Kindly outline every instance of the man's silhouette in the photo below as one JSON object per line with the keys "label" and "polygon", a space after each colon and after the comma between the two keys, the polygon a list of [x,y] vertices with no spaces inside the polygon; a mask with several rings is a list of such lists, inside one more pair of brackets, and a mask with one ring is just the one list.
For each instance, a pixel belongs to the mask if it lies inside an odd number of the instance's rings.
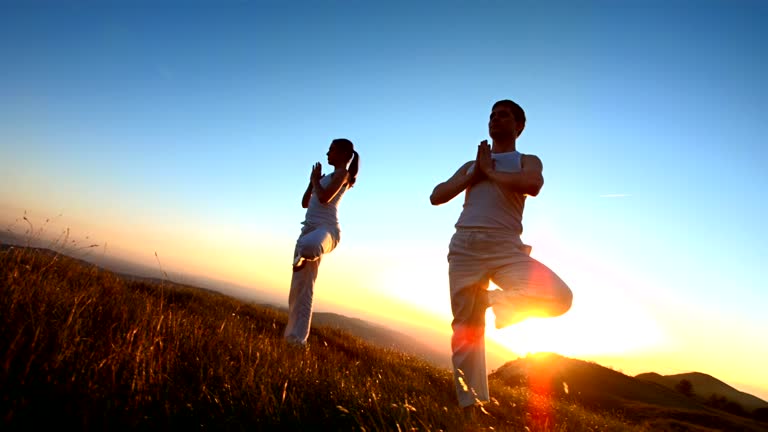
{"label": "man's silhouette", "polygon": [[[521,242],[523,212],[526,196],[537,196],[543,184],[542,161],[536,156],[517,152],[516,143],[525,125],[525,113],[518,104],[510,100],[500,100],[493,105],[488,126],[493,147],[483,140],[478,147],[476,159],[461,166],[451,178],[435,187],[430,198],[432,205],[444,204],[466,189],[464,207],[455,226],[456,231],[451,240],[448,253],[451,305],[453,314],[452,357],[455,383],[459,405],[464,409],[489,400],[484,341],[486,308],[491,307],[496,317],[495,327],[502,328],[530,317],[552,317],[562,315],[571,308],[572,293],[568,286],[549,268],[529,256],[530,247]],[[489,281],[493,281],[501,290],[488,291]]]}

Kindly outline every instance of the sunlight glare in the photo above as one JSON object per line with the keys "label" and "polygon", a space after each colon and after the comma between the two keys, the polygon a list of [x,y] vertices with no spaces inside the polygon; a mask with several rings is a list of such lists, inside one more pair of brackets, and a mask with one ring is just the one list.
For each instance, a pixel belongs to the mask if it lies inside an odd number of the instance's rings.
{"label": "sunlight glare", "polygon": [[[595,295],[584,293],[569,312],[561,317],[549,318],[533,318],[507,328],[498,330],[491,325],[487,326],[487,336],[519,355],[541,352],[554,352],[567,356],[578,356],[608,354],[626,354],[660,345],[664,340],[664,334],[656,321],[649,313],[619,296]],[[486,317],[489,324],[494,322],[493,312],[489,309]]]}

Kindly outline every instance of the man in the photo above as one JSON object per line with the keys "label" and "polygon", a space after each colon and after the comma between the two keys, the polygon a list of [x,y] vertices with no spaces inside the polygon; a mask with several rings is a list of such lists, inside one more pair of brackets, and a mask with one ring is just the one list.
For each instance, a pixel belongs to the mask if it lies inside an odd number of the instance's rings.
{"label": "man", "polygon": [[[572,291],[557,275],[544,265],[529,256],[530,247],[521,242],[523,210],[526,196],[537,196],[543,184],[542,163],[538,157],[517,152],[517,140],[525,126],[525,113],[518,104],[510,100],[500,100],[493,105],[488,126],[493,145],[489,146],[485,140],[478,146],[476,159],[461,166],[451,178],[435,187],[430,197],[432,205],[444,204],[466,189],[464,206],[456,225],[456,231],[451,240],[448,255],[451,304],[453,314],[452,357],[455,383],[459,405],[463,408],[470,408],[489,400],[484,341],[486,308],[491,307],[496,318],[495,325],[499,329],[532,317],[552,317],[562,315],[571,308]],[[489,281],[493,281],[501,290],[488,291]]]}

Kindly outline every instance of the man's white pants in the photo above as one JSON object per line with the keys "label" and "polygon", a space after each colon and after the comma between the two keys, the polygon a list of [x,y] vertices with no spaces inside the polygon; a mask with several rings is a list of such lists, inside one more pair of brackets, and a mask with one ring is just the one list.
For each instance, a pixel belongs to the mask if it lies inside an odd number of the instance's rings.
{"label": "man's white pants", "polygon": [[300,236],[297,241],[293,257],[303,257],[306,261],[301,269],[293,272],[289,296],[288,322],[284,334],[285,339],[289,342],[302,345],[306,344],[310,329],[311,321],[314,285],[316,280],[322,255],[329,253],[337,246],[340,240],[340,233],[337,227],[326,226],[312,227],[305,225]]}
{"label": "man's white pants", "polygon": [[460,230],[452,237],[448,253],[451,305],[453,314],[452,357],[455,384],[460,407],[466,407],[475,403],[489,400],[484,338],[485,330],[485,316],[488,305],[487,291],[490,279],[501,289],[503,302],[494,305],[494,313],[507,312],[504,308],[509,308],[519,316],[552,317],[562,315],[570,309],[572,298],[572,291],[557,275],[544,265],[529,256],[518,236],[491,230]]}

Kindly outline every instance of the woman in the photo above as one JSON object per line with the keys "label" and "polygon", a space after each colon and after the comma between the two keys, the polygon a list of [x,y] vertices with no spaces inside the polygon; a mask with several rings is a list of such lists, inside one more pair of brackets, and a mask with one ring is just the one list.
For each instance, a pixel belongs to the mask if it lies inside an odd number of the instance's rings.
{"label": "woman", "polygon": [[359,156],[350,140],[341,138],[333,140],[327,153],[328,163],[335,168],[332,174],[322,175],[320,162],[314,164],[311,171],[310,182],[302,198],[302,207],[307,209],[302,230],[295,247],[291,285],[289,296],[289,317],[284,336],[289,343],[305,346],[309,333],[311,319],[314,283],[317,277],[319,265],[322,255],[329,253],[337,246],[340,240],[340,230],[337,214],[339,202],[346,191],[354,185],[359,167]]}

